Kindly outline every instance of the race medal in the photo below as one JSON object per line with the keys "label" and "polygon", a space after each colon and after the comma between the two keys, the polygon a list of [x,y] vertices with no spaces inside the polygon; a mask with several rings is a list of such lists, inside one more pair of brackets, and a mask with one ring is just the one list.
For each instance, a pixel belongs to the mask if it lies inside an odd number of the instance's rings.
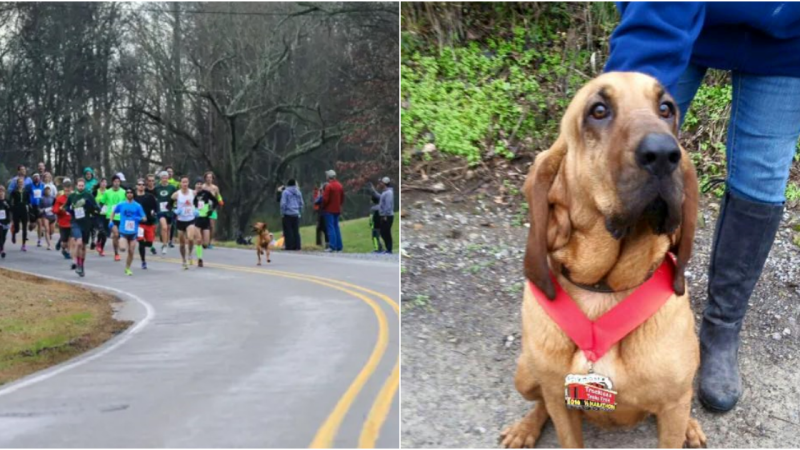
{"label": "race medal", "polygon": [[611,390],[613,386],[609,378],[595,373],[590,373],[585,375],[575,374],[568,374],[565,379],[565,400],[567,408],[573,409],[586,410],[613,411],[616,409],[616,391]]}
{"label": "race medal", "polygon": [[135,226],[135,222],[132,220],[126,220],[124,223],[124,230],[128,232],[132,232],[136,230],[134,228]]}
{"label": "race medal", "polygon": [[83,219],[85,216],[85,212],[83,207],[79,207],[74,209],[75,218],[78,219]]}

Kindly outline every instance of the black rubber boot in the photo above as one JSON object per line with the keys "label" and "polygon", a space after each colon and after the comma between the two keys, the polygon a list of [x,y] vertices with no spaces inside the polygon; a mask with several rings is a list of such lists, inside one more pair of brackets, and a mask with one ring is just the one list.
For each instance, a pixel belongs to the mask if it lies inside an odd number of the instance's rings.
{"label": "black rubber boot", "polygon": [[742,393],[742,386],[738,363],[739,335],[750,297],[761,273],[775,237],[783,212],[783,206],[752,202],[726,191],[717,222],[709,270],[708,297],[700,332],[701,355],[700,378],[698,396],[702,404],[708,409],[722,412],[732,410]]}

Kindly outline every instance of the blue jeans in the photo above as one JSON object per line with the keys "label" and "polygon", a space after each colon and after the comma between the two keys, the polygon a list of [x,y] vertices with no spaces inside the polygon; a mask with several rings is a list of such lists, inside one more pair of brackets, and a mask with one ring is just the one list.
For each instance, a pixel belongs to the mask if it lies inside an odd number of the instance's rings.
{"label": "blue jeans", "polygon": [[324,213],[327,230],[328,231],[329,245],[330,249],[336,251],[341,251],[343,248],[342,238],[339,226],[339,213]]}
{"label": "blue jeans", "polygon": [[[790,168],[800,133],[800,78],[780,76],[764,76],[732,71],[732,99],[726,147],[727,171],[727,189],[739,196],[751,201],[781,206],[785,201],[785,192]],[[691,63],[679,80],[673,96],[680,107],[682,121],[708,69]]]}

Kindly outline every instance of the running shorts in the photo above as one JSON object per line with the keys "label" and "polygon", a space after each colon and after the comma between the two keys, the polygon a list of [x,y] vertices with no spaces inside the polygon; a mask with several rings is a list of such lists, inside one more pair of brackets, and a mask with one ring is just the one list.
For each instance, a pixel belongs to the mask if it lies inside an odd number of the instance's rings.
{"label": "running shorts", "polygon": [[195,221],[196,220],[186,221],[182,221],[178,220],[177,222],[176,220],[178,232],[179,231],[181,231],[185,232],[189,226],[194,225]]}
{"label": "running shorts", "polygon": [[155,225],[150,225],[140,224],[139,227],[140,230],[138,240],[150,243],[155,241]]}
{"label": "running shorts", "polygon": [[210,230],[211,225],[210,218],[206,217],[205,218],[198,217],[195,221],[195,226],[201,230]]}

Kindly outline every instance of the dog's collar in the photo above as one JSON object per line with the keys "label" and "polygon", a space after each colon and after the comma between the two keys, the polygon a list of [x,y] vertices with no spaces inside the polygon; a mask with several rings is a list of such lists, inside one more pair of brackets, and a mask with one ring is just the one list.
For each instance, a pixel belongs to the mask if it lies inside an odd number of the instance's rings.
{"label": "dog's collar", "polygon": [[561,275],[571,284],[581,289],[598,293],[615,293],[637,288],[643,285],[651,278],[655,271],[651,270],[646,277],[640,284],[620,290],[615,290],[607,284],[605,279],[601,280],[597,283],[593,284],[585,284],[577,282],[571,279],[569,270],[565,265],[561,265]]}
{"label": "dog's collar", "polygon": [[675,262],[672,255],[668,254],[662,263],[654,272],[650,278],[638,287],[628,296],[594,321],[589,320],[577,304],[558,283],[555,277],[551,275],[556,292],[555,300],[551,300],[537,287],[529,281],[528,286],[540,306],[568,337],[582,350],[589,361],[594,362],[601,358],[608,350],[652,316],[668,301],[674,293],[672,280],[675,268]]}

